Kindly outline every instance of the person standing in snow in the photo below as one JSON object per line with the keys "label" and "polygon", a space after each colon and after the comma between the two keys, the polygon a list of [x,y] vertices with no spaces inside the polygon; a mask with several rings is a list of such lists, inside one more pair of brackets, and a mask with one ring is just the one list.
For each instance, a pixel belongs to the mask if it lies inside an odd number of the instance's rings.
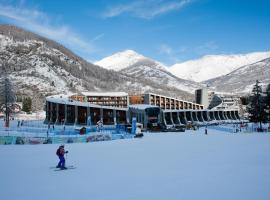
{"label": "person standing in snow", "polygon": [[96,127],[98,132],[100,132],[102,130],[103,126],[103,124],[101,120],[100,119],[97,123]]}
{"label": "person standing in snow", "polygon": [[64,146],[65,145],[60,145],[56,152],[56,154],[59,158],[59,162],[57,166],[55,167],[62,169],[67,169],[65,165],[65,159],[64,155],[68,153],[68,151],[65,151]]}
{"label": "person standing in snow", "polygon": [[205,128],[205,135],[207,135],[208,134],[207,125]]}

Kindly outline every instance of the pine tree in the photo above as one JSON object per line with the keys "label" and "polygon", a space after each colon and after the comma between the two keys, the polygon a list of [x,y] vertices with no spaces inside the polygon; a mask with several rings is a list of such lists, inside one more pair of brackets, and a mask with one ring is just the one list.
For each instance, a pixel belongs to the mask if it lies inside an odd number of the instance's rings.
{"label": "pine tree", "polygon": [[30,97],[27,97],[23,99],[22,106],[22,111],[27,112],[25,113],[29,113],[32,109],[32,101]]}
{"label": "pine tree", "polygon": [[13,108],[16,101],[16,97],[15,92],[13,86],[11,82],[7,76],[6,76],[0,80],[0,110],[5,113],[6,127],[9,127],[9,121],[10,115],[13,111],[12,107]]}
{"label": "pine tree", "polygon": [[266,123],[267,119],[266,106],[265,102],[265,98],[264,98],[261,85],[258,84],[261,83],[257,80],[255,85],[253,87],[251,96],[249,96],[249,103],[247,107],[247,110],[249,114],[249,119],[251,122],[260,123],[260,130],[262,130],[262,123]]}
{"label": "pine tree", "polygon": [[266,95],[265,99],[266,109],[268,113],[268,122],[270,122],[270,85],[269,83],[266,89],[266,93],[265,91]]}

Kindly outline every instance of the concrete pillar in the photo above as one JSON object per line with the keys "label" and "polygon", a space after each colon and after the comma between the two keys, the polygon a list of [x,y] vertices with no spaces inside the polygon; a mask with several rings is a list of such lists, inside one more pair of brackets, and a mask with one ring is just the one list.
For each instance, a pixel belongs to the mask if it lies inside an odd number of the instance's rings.
{"label": "concrete pillar", "polygon": [[229,116],[228,111],[225,111],[225,113],[227,120],[230,120]]}
{"label": "concrete pillar", "polygon": [[193,122],[194,121],[193,116],[191,111],[187,111],[190,113],[191,122]]}
{"label": "concrete pillar", "polygon": [[186,111],[184,111],[184,118],[186,125],[187,123]]}
{"label": "concrete pillar", "polygon": [[200,116],[203,123],[205,121],[203,115],[203,111],[197,111],[200,113]]}
{"label": "concrete pillar", "polygon": [[[207,122],[208,121],[207,112],[205,111],[200,111],[202,112],[202,116],[203,120]],[[204,115],[205,114],[207,115]]]}
{"label": "concrete pillar", "polygon": [[55,124],[59,123],[59,104],[57,102],[56,107],[56,119]]}
{"label": "concrete pillar", "polygon": [[130,112],[126,111],[126,123],[130,124],[128,123],[130,123],[129,117],[129,113]]}
{"label": "concrete pillar", "polygon": [[238,120],[237,119],[235,115],[235,111],[232,111],[232,116],[234,120]]}
{"label": "concrete pillar", "polygon": [[225,120],[228,120],[227,116],[226,111],[223,111],[223,115]]}
{"label": "concrete pillar", "polygon": [[233,120],[234,120],[232,115],[232,111],[229,111],[229,113],[232,121]]}
{"label": "concrete pillar", "polygon": [[100,108],[100,120],[103,124],[103,108]]}
{"label": "concrete pillar", "polygon": [[90,107],[87,107],[87,108],[86,112],[87,110],[86,115],[86,120],[87,126],[90,126],[91,124],[91,118],[90,111]]}
{"label": "concrete pillar", "polygon": [[239,110],[235,111],[235,113],[237,120],[240,120],[239,111],[237,111]]}
{"label": "concrete pillar", "polygon": [[201,121],[198,119],[200,119],[199,112],[196,110],[195,110],[197,121]]}
{"label": "concrete pillar", "polygon": [[180,125],[182,124],[179,116],[179,112],[177,112],[177,118],[179,122],[179,126]]}
{"label": "concrete pillar", "polygon": [[215,111],[217,112],[217,116],[219,121],[221,120],[219,113],[219,111]]}
{"label": "concrete pillar", "polygon": [[231,111],[227,111],[227,115],[230,120],[232,120]]}
{"label": "concrete pillar", "polygon": [[115,126],[117,124],[116,115],[116,110],[114,108],[113,111],[114,122]]}
{"label": "concrete pillar", "polygon": [[211,117],[210,116],[209,111],[206,111],[207,115],[206,113],[208,121],[211,121]]}
{"label": "concrete pillar", "polygon": [[165,119],[165,114],[166,113],[162,112],[162,119],[165,125],[167,125],[167,123]]}
{"label": "concrete pillar", "polygon": [[67,104],[65,104],[64,108],[65,108],[64,121],[64,126],[66,124],[67,118]]}
{"label": "concrete pillar", "polygon": [[75,117],[74,124],[75,126],[78,122],[78,106],[75,106]]}
{"label": "concrete pillar", "polygon": [[52,121],[52,114],[53,106],[51,101],[50,103],[50,107],[49,105],[50,113],[50,117],[49,122],[51,125]]}
{"label": "concrete pillar", "polygon": [[172,117],[172,112],[170,112],[170,118],[172,125],[174,125],[173,116]]}
{"label": "concrete pillar", "polygon": [[50,112],[49,105],[50,105],[48,101],[46,101],[46,116],[45,123],[49,123],[50,119],[49,120],[50,116],[49,118]]}
{"label": "concrete pillar", "polygon": [[227,120],[225,114],[224,110],[223,112],[222,110],[223,119],[226,120]]}
{"label": "concrete pillar", "polygon": [[[198,115],[197,111],[193,111],[195,114],[195,119],[198,123],[199,119],[198,121],[198,116],[196,115]],[[192,104],[192,106],[193,106],[193,105]]]}

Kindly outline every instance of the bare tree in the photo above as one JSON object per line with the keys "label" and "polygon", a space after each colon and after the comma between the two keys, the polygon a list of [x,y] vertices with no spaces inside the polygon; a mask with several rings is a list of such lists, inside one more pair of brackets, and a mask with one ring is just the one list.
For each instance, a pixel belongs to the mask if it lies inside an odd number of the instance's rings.
{"label": "bare tree", "polygon": [[12,113],[13,112],[15,107],[16,107],[15,103],[16,101],[16,97],[15,93],[14,88],[10,80],[7,75],[6,68],[7,65],[2,64],[4,65],[0,66],[3,67],[4,71],[4,76],[0,78],[0,110],[5,113],[6,127],[9,127],[9,121],[10,113]]}

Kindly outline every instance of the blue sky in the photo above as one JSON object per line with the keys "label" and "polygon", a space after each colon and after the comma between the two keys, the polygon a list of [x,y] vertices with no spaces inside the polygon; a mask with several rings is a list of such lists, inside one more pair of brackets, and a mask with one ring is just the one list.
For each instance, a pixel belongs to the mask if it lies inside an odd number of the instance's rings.
{"label": "blue sky", "polygon": [[95,61],[119,51],[130,49],[169,65],[211,54],[236,54],[270,50],[270,0],[264,0],[143,0],[88,0],[22,0],[18,1],[12,0],[0,0],[0,23],[14,24],[57,41],[70,49],[80,56],[91,61]]}

